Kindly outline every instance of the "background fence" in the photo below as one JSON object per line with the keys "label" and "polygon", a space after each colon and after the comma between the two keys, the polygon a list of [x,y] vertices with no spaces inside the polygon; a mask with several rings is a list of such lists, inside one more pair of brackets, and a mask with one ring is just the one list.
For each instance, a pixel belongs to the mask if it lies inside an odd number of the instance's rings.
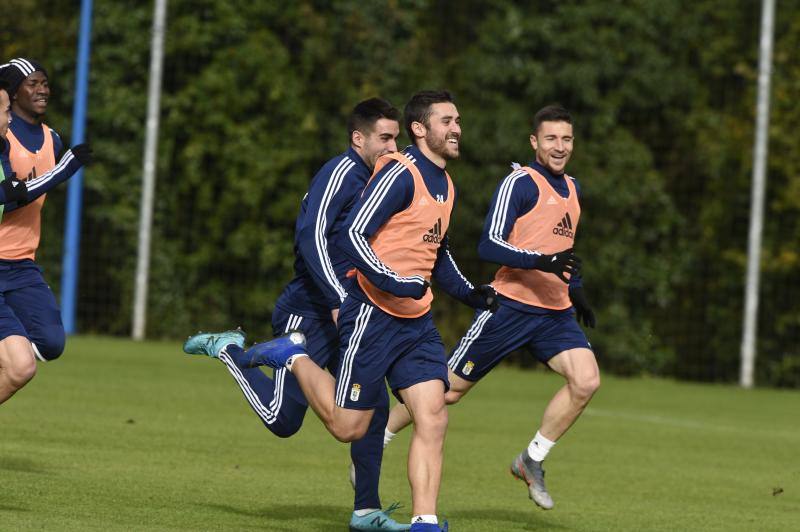
{"label": "background fence", "polygon": [[[738,375],[747,241],[760,5],[757,1],[512,2],[356,1],[235,2],[171,0],[168,12],[147,333],[151,337],[178,338],[196,330],[241,325],[256,337],[267,337],[273,302],[291,276],[293,219],[310,177],[326,159],[346,148],[345,115],[356,101],[378,94],[401,106],[416,89],[446,87],[454,93],[463,119],[462,158],[449,167],[460,193],[451,235],[455,257],[471,280],[488,281],[496,268],[477,259],[476,245],[491,194],[512,160],[525,162],[531,154],[528,138],[533,112],[556,100],[574,111],[577,146],[570,167],[584,191],[583,217],[575,250],[584,260],[585,287],[598,315],[598,328],[589,333],[603,368],[620,374],[654,374],[715,381],[735,381]],[[96,0],[87,134],[99,161],[86,172],[78,310],[78,331],[120,335],[130,334],[152,6],[149,2]],[[800,4],[778,1],[776,17],[768,189],[762,267],[762,298],[759,322],[757,383],[800,386],[800,151],[796,132],[800,123]],[[53,93],[47,122],[63,135],[69,133],[78,11],[72,1],[4,0],[4,12],[16,14],[14,30],[0,34],[0,52],[5,59],[21,55],[36,58],[49,68]],[[64,190],[49,194],[39,260],[57,293],[60,276]],[[451,346],[470,323],[471,311],[441,295],[435,314],[446,343]]]}

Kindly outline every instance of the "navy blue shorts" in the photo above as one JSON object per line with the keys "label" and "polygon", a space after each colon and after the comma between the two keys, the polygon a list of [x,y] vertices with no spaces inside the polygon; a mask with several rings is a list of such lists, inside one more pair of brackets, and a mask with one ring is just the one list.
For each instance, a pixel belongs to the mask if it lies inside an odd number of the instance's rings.
{"label": "navy blue shorts", "polygon": [[577,348],[592,348],[576,320],[572,309],[548,312],[544,314],[527,313],[510,307],[501,303],[499,309],[494,313],[478,310],[471,326],[452,352],[448,361],[449,368],[458,376],[470,381],[478,381],[511,352],[525,346],[541,362],[546,363],[554,356],[566,350]]}
{"label": "navy blue shorts", "polygon": [[51,290],[42,277],[41,270],[31,259],[22,261],[0,261],[0,341],[12,335],[27,337],[34,345],[37,357],[41,359],[55,359],[63,352],[65,337],[59,307]]}
{"label": "navy blue shorts", "polygon": [[[301,316],[276,308],[272,317],[272,323],[273,331],[276,336],[281,335],[291,330],[298,330],[304,333],[306,340],[307,353],[316,364],[323,368],[328,368],[335,376],[338,365],[338,335],[336,327],[331,319],[323,320]],[[307,406],[307,401],[295,377],[282,367],[274,372],[274,377],[277,383],[279,375],[282,386],[280,393],[288,394],[294,400]]]}
{"label": "navy blue shorts", "polygon": [[380,398],[386,379],[395,396],[401,401],[398,391],[419,383],[439,379],[449,388],[446,363],[446,353],[440,336],[434,325],[430,312],[418,318],[400,318],[389,315],[373,305],[348,296],[341,306],[339,316],[340,354],[340,365],[336,381],[336,405],[351,409],[372,409],[381,403]]}

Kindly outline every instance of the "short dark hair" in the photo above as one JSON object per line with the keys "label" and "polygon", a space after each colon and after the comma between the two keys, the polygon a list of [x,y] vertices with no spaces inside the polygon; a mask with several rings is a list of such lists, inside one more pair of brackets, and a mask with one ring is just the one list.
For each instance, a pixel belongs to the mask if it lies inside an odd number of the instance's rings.
{"label": "short dark hair", "polygon": [[399,123],[401,118],[400,111],[385,99],[375,97],[359,102],[353,109],[348,117],[347,124],[349,139],[352,142],[352,135],[354,131],[360,131],[367,134],[371,132],[376,122],[382,118],[396,121]]}
{"label": "short dark hair", "polygon": [[436,91],[430,90],[426,90],[415,93],[406,105],[404,110],[405,126],[406,131],[412,143],[416,144],[416,139],[411,128],[412,122],[418,122],[423,124],[427,129],[430,125],[430,117],[432,113],[431,106],[437,103],[454,103],[454,99],[449,91],[443,90]]}
{"label": "short dark hair", "polygon": [[564,107],[559,104],[551,104],[540,109],[535,115],[533,121],[533,133],[536,134],[542,122],[549,121],[558,122],[556,121],[561,121],[572,124],[572,116]]}
{"label": "short dark hair", "polygon": [[9,87],[10,87],[9,83],[4,79],[0,78],[0,90],[4,90],[5,91],[10,95]]}

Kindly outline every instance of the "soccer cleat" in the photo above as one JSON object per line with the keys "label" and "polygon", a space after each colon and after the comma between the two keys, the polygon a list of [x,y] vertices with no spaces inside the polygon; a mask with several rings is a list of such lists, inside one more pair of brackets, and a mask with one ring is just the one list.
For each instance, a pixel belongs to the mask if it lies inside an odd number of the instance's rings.
{"label": "soccer cleat", "polygon": [[285,367],[286,363],[293,355],[306,353],[306,340],[303,333],[295,330],[287,333],[272,340],[254,345],[246,351],[245,356],[251,367],[260,366],[265,365],[277,369]]}
{"label": "soccer cleat", "polygon": [[408,532],[448,532],[448,522],[446,520],[441,528],[436,524],[425,523],[421,522],[413,523],[410,528]]}
{"label": "soccer cleat", "polygon": [[390,514],[401,507],[398,503],[394,503],[384,510],[377,510],[362,516],[358,516],[353,512],[349,526],[350,532],[373,531],[407,531],[411,529],[411,524],[406,524],[398,523],[390,517]]}
{"label": "soccer cleat", "polygon": [[199,355],[206,355],[213,358],[218,358],[221,350],[228,345],[233,344],[241,348],[244,346],[246,335],[239,327],[235,330],[231,330],[219,333],[199,333],[188,338],[183,346],[183,351],[188,354]]}
{"label": "soccer cleat", "polygon": [[512,462],[510,470],[512,475],[519,479],[524,481],[528,486],[529,496],[537,505],[546,510],[552,509],[554,505],[553,501],[546,489],[544,481],[544,471],[542,467],[542,462],[537,462],[530,458],[526,450],[522,450],[524,451]]}

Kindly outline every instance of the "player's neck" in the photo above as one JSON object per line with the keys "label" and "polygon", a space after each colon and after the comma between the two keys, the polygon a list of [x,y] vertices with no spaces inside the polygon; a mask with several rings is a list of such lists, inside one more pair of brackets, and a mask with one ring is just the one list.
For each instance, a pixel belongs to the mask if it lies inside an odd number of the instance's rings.
{"label": "player's neck", "polygon": [[30,113],[25,111],[15,104],[12,104],[12,112],[16,118],[19,118],[31,125],[40,125],[43,120],[43,115],[38,115]]}
{"label": "player's neck", "polygon": [[555,172],[548,166],[544,164],[540,161],[538,157],[535,160],[535,162],[539,167],[547,172],[553,178],[559,178],[563,177],[565,173],[565,169],[560,172]]}
{"label": "player's neck", "polygon": [[425,157],[438,167],[442,169],[446,169],[446,159],[430,150],[426,142],[423,141],[415,145]]}
{"label": "player's neck", "polygon": [[361,162],[372,171],[374,165],[368,165],[366,154],[363,149],[351,143],[350,148],[360,159],[360,163]]}

